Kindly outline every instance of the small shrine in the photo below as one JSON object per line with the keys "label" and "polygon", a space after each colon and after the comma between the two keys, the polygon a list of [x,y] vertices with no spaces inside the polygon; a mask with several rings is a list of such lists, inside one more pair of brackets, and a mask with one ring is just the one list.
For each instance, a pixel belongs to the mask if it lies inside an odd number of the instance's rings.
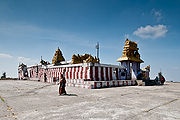
{"label": "small shrine", "polygon": [[129,40],[127,39],[126,38],[125,44],[123,51],[123,56],[118,59],[117,61],[122,63],[120,64],[125,67],[126,69],[127,67],[127,79],[131,79],[132,72],[131,69],[132,69],[136,76],[137,76],[137,75],[140,70],[140,63],[143,63],[144,61],[140,59],[140,55],[138,51],[140,49],[137,47],[137,43]]}
{"label": "small shrine", "polygon": [[28,76],[27,65],[26,65],[22,63],[20,65],[19,63],[18,70],[18,78],[20,79],[24,79],[22,78],[27,79]]}

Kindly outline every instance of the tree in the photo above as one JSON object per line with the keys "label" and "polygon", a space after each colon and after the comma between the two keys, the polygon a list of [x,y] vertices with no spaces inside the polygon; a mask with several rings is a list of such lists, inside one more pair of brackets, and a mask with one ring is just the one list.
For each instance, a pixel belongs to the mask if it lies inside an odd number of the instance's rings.
{"label": "tree", "polygon": [[6,72],[3,72],[2,77],[1,75],[1,79],[5,79],[6,77]]}

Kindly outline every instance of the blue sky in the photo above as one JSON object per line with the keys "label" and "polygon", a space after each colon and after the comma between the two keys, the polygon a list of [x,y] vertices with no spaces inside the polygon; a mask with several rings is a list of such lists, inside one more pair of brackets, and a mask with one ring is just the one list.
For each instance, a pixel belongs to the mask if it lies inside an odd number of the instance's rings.
{"label": "blue sky", "polygon": [[60,47],[66,60],[70,60],[73,54],[83,54],[88,53],[94,56],[96,55],[96,51],[95,46],[98,41],[100,44],[100,55],[101,63],[118,64],[116,61],[122,54],[123,46],[126,38],[137,42],[140,49],[139,51],[144,62],[141,67],[151,65],[151,78],[154,78],[160,70],[161,70],[167,80],[179,81],[180,65],[179,61],[180,57],[180,23],[179,25],[180,17],[180,1],[176,0],[171,1],[169,0],[104,0],[17,0],[0,0],[0,74],[3,72],[7,72],[7,76],[17,77],[17,68],[19,63],[23,62],[28,65],[36,64],[39,63],[40,56],[44,56],[42,58],[51,62],[52,58],[57,47]]}

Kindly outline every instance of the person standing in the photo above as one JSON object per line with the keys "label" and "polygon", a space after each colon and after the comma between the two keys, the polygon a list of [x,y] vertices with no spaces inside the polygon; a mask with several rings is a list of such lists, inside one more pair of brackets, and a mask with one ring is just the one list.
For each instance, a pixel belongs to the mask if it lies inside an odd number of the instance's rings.
{"label": "person standing", "polygon": [[59,83],[59,95],[63,95],[62,94],[66,95],[67,94],[65,88],[66,81],[64,76],[63,75],[62,73],[61,76]]}

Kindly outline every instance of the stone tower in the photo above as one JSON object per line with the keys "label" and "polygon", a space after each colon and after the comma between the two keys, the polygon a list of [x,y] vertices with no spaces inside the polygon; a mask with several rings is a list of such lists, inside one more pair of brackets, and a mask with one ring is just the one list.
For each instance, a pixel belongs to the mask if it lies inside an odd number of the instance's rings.
{"label": "stone tower", "polygon": [[126,38],[125,44],[123,51],[123,56],[118,59],[117,61],[122,63],[120,64],[125,67],[127,70],[127,78],[125,79],[131,79],[131,67],[134,72],[137,77],[138,70],[139,72],[140,70],[140,63],[143,63],[144,61],[140,59],[140,54],[138,52],[139,48],[137,48],[137,43],[129,40],[127,39]]}
{"label": "stone tower", "polygon": [[61,61],[65,61],[64,57],[63,57],[62,53],[59,48],[58,46],[58,49],[56,51],[52,60],[52,64],[60,64]]}

